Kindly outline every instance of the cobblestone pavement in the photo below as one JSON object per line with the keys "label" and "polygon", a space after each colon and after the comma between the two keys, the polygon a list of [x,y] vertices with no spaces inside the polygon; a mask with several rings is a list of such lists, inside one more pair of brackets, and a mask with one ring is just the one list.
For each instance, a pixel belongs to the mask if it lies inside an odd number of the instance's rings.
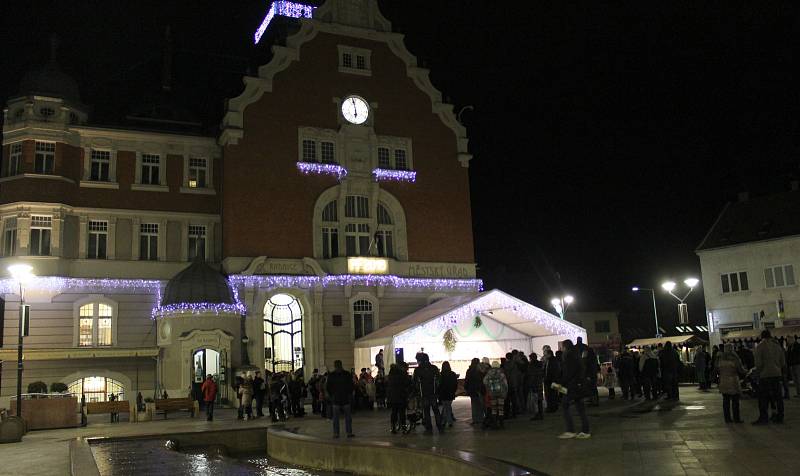
{"label": "cobblestone pavement", "polygon": [[[715,390],[705,393],[682,386],[680,403],[631,403],[618,399],[613,401],[601,400],[601,407],[589,409],[593,437],[588,440],[559,440],[555,437],[564,430],[561,414],[547,414],[544,421],[531,421],[523,417],[508,421],[504,430],[481,430],[469,425],[469,399],[460,398],[453,405],[457,420],[453,428],[441,435],[426,436],[420,431],[407,435],[390,435],[389,430],[389,413],[385,410],[357,413],[354,418],[356,440],[385,441],[425,447],[436,446],[470,451],[532,468],[553,475],[749,475],[781,476],[798,474],[792,462],[800,456],[800,442],[797,434],[800,427],[800,397],[786,401],[786,424],[754,427],[748,423],[757,417],[756,400],[742,400],[742,414],[745,424],[724,424],[721,412],[721,397]],[[87,428],[30,432],[21,443],[0,445],[0,474],[27,475],[68,475],[68,441],[78,436],[126,436],[258,426],[268,426],[268,418],[245,422],[235,420],[234,412],[221,410],[215,422],[179,417],[165,421],[134,424],[91,423]],[[292,420],[285,425],[302,433],[325,438],[331,437],[330,423],[316,415]]]}

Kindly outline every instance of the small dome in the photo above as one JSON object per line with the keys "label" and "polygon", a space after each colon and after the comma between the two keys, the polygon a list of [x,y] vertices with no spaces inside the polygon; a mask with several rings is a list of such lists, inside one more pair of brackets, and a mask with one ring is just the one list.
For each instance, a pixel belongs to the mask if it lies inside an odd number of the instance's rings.
{"label": "small dome", "polygon": [[70,76],[60,70],[55,62],[51,60],[43,68],[29,72],[25,75],[20,83],[19,95],[36,95],[56,97],[75,103],[80,103],[80,96],[77,82]]}
{"label": "small dome", "polygon": [[167,283],[162,300],[161,306],[178,305],[193,305],[206,303],[234,305],[234,299],[226,278],[220,273],[201,260],[196,260],[189,266],[176,275]]}

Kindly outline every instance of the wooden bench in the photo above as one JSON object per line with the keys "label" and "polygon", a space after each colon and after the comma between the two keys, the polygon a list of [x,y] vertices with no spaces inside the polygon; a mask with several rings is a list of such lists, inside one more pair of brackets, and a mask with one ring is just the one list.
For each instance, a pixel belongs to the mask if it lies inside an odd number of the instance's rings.
{"label": "wooden bench", "polygon": [[108,401],[104,402],[86,402],[86,415],[95,414],[112,414],[129,413],[129,421],[132,420],[130,401]]}
{"label": "wooden bench", "polygon": [[172,411],[185,410],[189,411],[192,418],[195,418],[195,413],[196,401],[190,398],[171,398],[167,399],[155,400],[155,412],[163,411],[165,420],[167,417],[167,412]]}

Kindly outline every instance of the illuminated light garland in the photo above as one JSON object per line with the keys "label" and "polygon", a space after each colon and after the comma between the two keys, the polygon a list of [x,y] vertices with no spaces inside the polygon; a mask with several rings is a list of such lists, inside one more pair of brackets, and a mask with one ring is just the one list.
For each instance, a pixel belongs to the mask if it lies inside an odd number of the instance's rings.
{"label": "illuminated light garland", "polygon": [[393,275],[330,275],[321,277],[317,276],[267,275],[231,275],[228,279],[233,289],[240,285],[273,288],[286,288],[293,287],[304,288],[336,286],[381,286],[399,288],[415,288],[439,290],[475,292],[483,290],[483,282],[479,279],[414,278],[410,278]]}
{"label": "illuminated light garland", "polygon": [[377,168],[372,171],[372,173],[376,181],[401,181],[413,183],[416,181],[416,171],[400,170],[394,170]]}
{"label": "illuminated light garland", "polygon": [[180,303],[157,307],[152,310],[151,314],[152,318],[163,317],[167,315],[196,314],[215,314],[213,315],[228,314],[239,315],[246,314],[246,308],[242,303],[238,302],[233,304],[223,303]]}
{"label": "illuminated light garland", "polygon": [[327,164],[304,162],[298,162],[297,165],[298,170],[307,175],[313,174],[324,175],[331,175],[335,176],[340,180],[345,177],[348,173],[347,169],[337,164]]}
{"label": "illuminated light garland", "polygon": [[254,34],[254,43],[258,44],[269,25],[276,16],[281,16],[293,18],[311,18],[316,7],[286,0],[274,0],[264,19]]}
{"label": "illuminated light garland", "polygon": [[427,322],[394,336],[395,347],[418,342],[424,337],[447,331],[449,329],[456,327],[469,320],[474,320],[475,316],[483,312],[500,309],[513,309],[513,313],[522,319],[535,322],[545,328],[551,333],[576,342],[577,337],[581,337],[586,341],[586,330],[530,304],[512,297],[500,291],[495,290],[484,294],[471,301],[466,303]]}
{"label": "illuminated light garland", "polygon": [[[59,292],[89,288],[106,290],[111,289],[115,290],[124,289],[155,291],[158,295],[160,302],[160,292],[162,282],[158,280],[136,279],[90,278],[50,277],[34,277],[29,283],[25,285],[26,288],[31,289]],[[7,294],[14,294],[18,293],[18,286],[15,280],[7,278],[0,280],[0,293]]]}

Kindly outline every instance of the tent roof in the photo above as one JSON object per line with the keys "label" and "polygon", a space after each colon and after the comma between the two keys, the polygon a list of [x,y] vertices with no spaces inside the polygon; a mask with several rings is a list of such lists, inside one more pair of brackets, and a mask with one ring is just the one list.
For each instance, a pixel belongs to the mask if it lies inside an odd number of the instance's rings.
{"label": "tent roof", "polygon": [[662,344],[662,345],[669,341],[674,345],[686,344],[696,342],[701,343],[706,341],[694,335],[683,335],[681,336],[676,336],[657,338],[651,338],[637,339],[626,345],[626,347],[635,347],[650,346]]}
{"label": "tent roof", "polygon": [[376,331],[355,341],[356,347],[361,348],[388,344],[392,341],[409,337],[409,332],[420,327],[434,330],[454,327],[467,319],[473,319],[478,315],[484,314],[494,320],[530,337],[561,335],[574,340],[578,335],[586,339],[586,333],[584,329],[503,292],[496,289],[490,291],[443,298]]}

